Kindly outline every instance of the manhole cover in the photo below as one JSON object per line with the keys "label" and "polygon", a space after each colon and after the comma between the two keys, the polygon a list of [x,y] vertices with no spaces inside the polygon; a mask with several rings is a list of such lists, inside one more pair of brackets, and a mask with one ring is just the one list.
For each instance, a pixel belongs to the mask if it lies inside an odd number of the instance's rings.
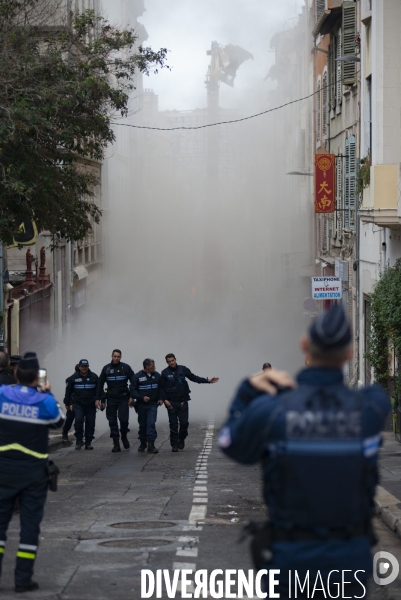
{"label": "manhole cover", "polygon": [[108,526],[119,529],[132,529],[136,530],[151,529],[162,529],[171,527],[175,526],[176,523],[159,521],[153,522],[127,522],[115,523]]}
{"label": "manhole cover", "polygon": [[169,540],[163,539],[142,539],[138,538],[134,539],[123,539],[106,541],[99,544],[104,547],[121,548],[134,548],[153,547],[164,546],[173,543]]}

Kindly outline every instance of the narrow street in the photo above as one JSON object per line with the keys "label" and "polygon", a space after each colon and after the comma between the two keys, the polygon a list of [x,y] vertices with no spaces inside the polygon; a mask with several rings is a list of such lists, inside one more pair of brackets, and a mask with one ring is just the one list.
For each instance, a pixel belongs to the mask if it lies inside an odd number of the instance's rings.
{"label": "narrow street", "polygon": [[[191,425],[185,450],[176,454],[171,453],[167,425],[163,423],[159,428],[158,446],[161,453],[154,455],[137,453],[136,424],[131,416],[130,450],[112,455],[110,440],[107,432],[94,442],[94,450],[76,452],[74,445],[52,452],[52,458],[61,469],[58,493],[49,493],[41,535],[41,544],[34,576],[40,584],[40,590],[28,596],[34,598],[84,600],[116,600],[122,598],[141,598],[141,569],[176,569],[252,569],[247,542],[239,543],[243,523],[248,520],[263,521],[265,514],[261,493],[259,466],[242,467],[230,461],[219,451],[216,442],[218,427],[211,421]],[[4,572],[1,585],[1,598],[16,598],[13,590],[13,569],[19,529],[19,517],[15,515],[11,524],[4,562]],[[401,562],[401,540],[378,519],[375,524],[379,540],[378,548],[390,552]],[[382,600],[401,599],[401,578],[386,588],[372,584],[368,598]],[[105,429],[100,424],[97,433]]]}

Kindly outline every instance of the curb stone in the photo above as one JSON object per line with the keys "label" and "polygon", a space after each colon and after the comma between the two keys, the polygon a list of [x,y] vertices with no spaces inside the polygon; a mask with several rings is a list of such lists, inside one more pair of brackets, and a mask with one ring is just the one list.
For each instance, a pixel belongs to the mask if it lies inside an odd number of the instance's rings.
{"label": "curb stone", "polygon": [[400,500],[381,486],[377,486],[376,494],[374,500],[376,514],[380,517],[385,524],[401,538],[401,509],[399,508]]}

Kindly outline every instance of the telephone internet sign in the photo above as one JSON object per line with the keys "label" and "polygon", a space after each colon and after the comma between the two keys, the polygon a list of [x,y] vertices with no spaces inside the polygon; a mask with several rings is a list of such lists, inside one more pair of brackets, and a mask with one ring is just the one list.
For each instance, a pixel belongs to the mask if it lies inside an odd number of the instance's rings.
{"label": "telephone internet sign", "polygon": [[338,299],[342,299],[342,283],[340,277],[312,277],[312,298],[316,300]]}

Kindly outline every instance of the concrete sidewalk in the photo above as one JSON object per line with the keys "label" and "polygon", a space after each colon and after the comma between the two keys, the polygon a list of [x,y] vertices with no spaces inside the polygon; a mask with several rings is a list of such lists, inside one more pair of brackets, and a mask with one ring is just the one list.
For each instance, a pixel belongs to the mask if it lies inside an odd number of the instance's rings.
{"label": "concrete sidewalk", "polygon": [[395,438],[394,433],[390,432],[383,432],[384,443],[380,453],[379,466],[380,480],[375,499],[376,512],[388,526],[401,538],[401,444]]}

